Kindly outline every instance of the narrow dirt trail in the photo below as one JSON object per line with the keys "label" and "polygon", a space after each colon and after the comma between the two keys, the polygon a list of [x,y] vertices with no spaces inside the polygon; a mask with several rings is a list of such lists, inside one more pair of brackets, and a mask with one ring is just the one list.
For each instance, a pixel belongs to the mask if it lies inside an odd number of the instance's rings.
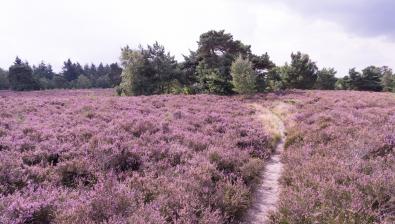
{"label": "narrow dirt trail", "polygon": [[273,154],[269,160],[265,162],[265,167],[261,175],[261,182],[255,193],[253,202],[251,207],[247,213],[245,220],[245,223],[258,224],[263,224],[267,222],[269,212],[275,210],[280,191],[279,179],[282,173],[283,165],[280,159],[282,153],[284,149],[284,144],[286,136],[285,133],[285,129],[283,121],[275,114],[267,108],[255,104],[254,106],[259,113],[259,117],[263,123],[273,134],[277,135],[280,139]]}

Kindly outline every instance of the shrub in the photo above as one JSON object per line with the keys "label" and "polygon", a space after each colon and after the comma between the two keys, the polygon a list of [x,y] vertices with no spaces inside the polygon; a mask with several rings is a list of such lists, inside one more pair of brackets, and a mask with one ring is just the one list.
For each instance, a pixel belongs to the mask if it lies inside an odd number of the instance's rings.
{"label": "shrub", "polygon": [[47,158],[47,162],[51,165],[56,166],[59,162],[60,155],[57,153],[52,153],[48,155]]}
{"label": "shrub", "polygon": [[14,193],[16,191],[21,189],[27,185],[27,178],[25,174],[23,169],[18,165],[16,161],[11,158],[10,156],[4,155],[0,157],[1,161],[0,166],[0,195],[6,195]]}
{"label": "shrub", "polygon": [[90,82],[89,78],[84,75],[80,75],[76,81],[75,86],[77,88],[81,89],[90,88],[92,85],[91,80]]}
{"label": "shrub", "polygon": [[227,154],[219,152],[220,151],[214,150],[216,151],[212,151],[209,155],[209,160],[214,164],[215,164],[217,169],[225,174],[232,174],[236,172],[241,164],[240,158],[235,157],[234,158],[232,154]]}
{"label": "shrub", "polygon": [[290,116],[293,120],[293,126],[288,132],[286,145],[287,149],[283,152],[284,172],[281,180],[282,188],[278,209],[275,213],[273,223],[391,223],[394,218],[392,202],[394,197],[394,192],[390,190],[395,183],[394,169],[393,142],[389,136],[393,135],[393,125],[395,121],[393,114],[395,103],[392,96],[385,94],[336,91],[332,92],[312,91],[304,96],[293,93],[281,96],[277,100],[293,98],[298,100],[301,106]]}
{"label": "shrub", "polygon": [[43,155],[39,154],[33,154],[29,153],[29,154],[23,156],[22,159],[23,163],[29,166],[31,166],[39,164],[43,159]]}
{"label": "shrub", "polygon": [[227,216],[228,216],[230,220],[238,220],[242,218],[242,216],[250,204],[250,192],[241,181],[233,182],[228,180],[219,184],[219,190],[217,193],[217,199],[222,212]]}
{"label": "shrub", "polygon": [[136,153],[131,152],[126,150],[122,150],[120,153],[113,155],[111,159],[109,160],[109,164],[108,166],[115,170],[117,172],[124,172],[129,170],[134,171],[135,171],[139,170],[142,164],[142,162],[139,155]]}
{"label": "shrub", "polygon": [[286,149],[292,145],[303,141],[303,137],[302,136],[299,132],[290,130],[289,132],[288,130],[288,134],[285,142],[284,148],[285,146],[285,150]]}
{"label": "shrub", "polygon": [[53,221],[55,217],[55,212],[53,208],[51,206],[47,205],[48,206],[43,206],[38,208],[37,210],[33,212],[31,216],[26,218],[26,219],[24,222],[24,224],[48,224],[53,223]]}
{"label": "shrub", "polygon": [[92,197],[89,203],[89,209],[88,214],[91,219],[92,220],[97,223],[108,222],[113,218],[118,217],[126,217],[132,212],[134,208],[137,195],[135,195],[133,190],[121,183],[118,183],[113,177],[109,177],[109,179],[101,183],[96,186],[96,192]]}
{"label": "shrub", "polygon": [[252,184],[256,184],[258,182],[260,174],[262,170],[263,166],[263,161],[259,159],[255,158],[252,158],[240,168],[241,175],[244,182],[248,185]]}
{"label": "shrub", "polygon": [[[111,90],[52,90],[50,91],[17,93],[13,92],[0,92],[0,103],[1,107],[0,118],[1,139],[0,168],[0,223],[23,223],[37,210],[35,217],[52,217],[39,211],[41,207],[52,206],[54,217],[53,223],[97,223],[101,222],[116,223],[138,222],[143,223],[164,223],[168,222],[189,223],[230,223],[243,209],[243,190],[250,191],[255,174],[249,175],[249,170],[256,172],[252,160],[254,150],[267,156],[271,153],[270,140],[261,125],[252,118],[253,114],[249,108],[239,106],[245,103],[243,99],[223,97],[213,95],[175,96],[161,95],[145,97],[115,97]],[[212,157],[210,162],[210,152],[218,152],[219,160]],[[246,143],[241,148],[236,147],[239,141]]]}
{"label": "shrub", "polygon": [[62,165],[59,169],[60,180],[62,185],[68,187],[74,188],[81,184],[85,186],[93,186],[96,182],[96,178],[93,174],[92,175],[88,169],[87,165],[83,163],[75,161],[73,161]]}

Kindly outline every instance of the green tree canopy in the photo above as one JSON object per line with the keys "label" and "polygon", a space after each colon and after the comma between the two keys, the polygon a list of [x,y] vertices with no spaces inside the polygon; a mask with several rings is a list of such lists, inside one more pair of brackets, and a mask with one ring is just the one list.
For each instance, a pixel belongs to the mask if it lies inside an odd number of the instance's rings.
{"label": "green tree canopy", "polygon": [[144,84],[146,80],[143,73],[144,62],[144,58],[141,50],[133,50],[128,47],[123,48],[121,52],[121,58],[120,56],[121,64],[123,67],[123,71],[121,75],[121,82],[118,90],[120,95],[124,95],[128,96],[133,95],[142,95],[145,93]]}
{"label": "green tree canopy", "polygon": [[111,64],[110,65],[110,70],[109,77],[111,85],[111,87],[114,87],[119,85],[121,81],[121,77],[122,69],[118,64],[119,63],[113,63]]}
{"label": "green tree canopy", "polygon": [[182,72],[182,76],[180,80],[180,82],[186,85],[190,85],[189,86],[196,84],[198,80],[196,74],[196,69],[199,64],[199,59],[198,54],[194,51],[190,51],[189,56],[183,55],[184,60],[181,64],[180,62],[180,68]]}
{"label": "green tree canopy", "polygon": [[197,57],[199,61],[196,69],[199,82],[203,91],[206,92],[222,94],[228,94],[232,92],[231,76],[230,71],[230,67],[233,61],[240,55],[244,57],[251,55],[250,45],[245,45],[238,40],[233,40],[233,36],[223,30],[217,31],[212,30],[201,35],[198,44]]}
{"label": "green tree canopy", "polygon": [[383,76],[383,73],[382,68],[374,66],[370,66],[362,70],[362,84],[359,88],[359,90],[374,91],[382,91],[383,88],[381,84],[381,80]]}
{"label": "green tree canopy", "polygon": [[311,61],[310,57],[306,54],[302,54],[301,52],[297,52],[296,54],[292,53],[291,56],[291,63],[284,74],[283,79],[285,84],[287,88],[306,89],[312,89],[316,81],[317,77],[317,71],[318,69],[315,62]]}
{"label": "green tree canopy", "polygon": [[48,65],[43,62],[41,62],[38,66],[34,66],[33,64],[33,76],[38,79],[43,78],[50,80],[52,80],[55,74],[52,69],[52,67],[49,63]]}
{"label": "green tree canopy", "polygon": [[256,76],[256,81],[257,91],[262,92],[266,90],[268,86],[269,82],[269,79],[273,77],[269,73],[273,73],[273,69],[275,69],[276,65],[271,61],[269,55],[266,53],[259,56],[252,54],[250,57],[250,61],[252,62],[253,68],[257,77]]}
{"label": "green tree canopy", "polygon": [[182,70],[181,83],[195,87],[201,92],[221,94],[229,94],[233,92],[232,88],[230,68],[234,60],[240,55],[250,60],[257,75],[257,90],[261,91],[265,91],[265,78],[269,72],[276,66],[270,59],[267,53],[258,56],[251,53],[251,47],[238,40],[234,40],[232,35],[222,30],[218,31],[212,30],[201,35],[198,42],[198,49],[195,51],[190,51],[189,57],[184,55],[184,61],[180,65],[180,69]]}
{"label": "green tree canopy", "polygon": [[165,51],[164,47],[155,42],[152,46],[149,46],[145,49],[141,47],[137,50],[133,50],[128,47],[122,48],[121,59],[122,65],[124,69],[121,76],[122,80],[120,86],[120,91],[125,95],[143,95],[158,94],[170,92],[173,81],[177,79],[179,73],[177,61],[169,53]]}
{"label": "green tree canopy", "polygon": [[350,69],[349,72],[349,78],[348,83],[349,89],[353,90],[368,91],[380,91],[383,89],[382,82],[383,74],[384,72],[381,67],[370,66],[361,71],[363,72],[362,73],[358,72],[355,68]]}
{"label": "green tree canopy", "polygon": [[320,70],[319,70],[317,74],[317,79],[315,84],[315,88],[317,89],[324,90],[333,90],[335,89],[335,85],[337,81],[337,79],[335,76],[337,72],[336,72],[334,68],[324,68]]}
{"label": "green tree canopy", "polygon": [[351,81],[350,77],[349,76],[345,76],[342,78],[340,78],[336,81],[335,86],[335,90],[352,90]]}
{"label": "green tree canopy", "polygon": [[21,91],[34,90],[39,89],[39,85],[33,77],[33,73],[32,69],[28,64],[27,62],[23,62],[17,57],[15,60],[14,65],[12,65],[9,69],[9,78],[10,86],[12,90]]}
{"label": "green tree canopy", "polygon": [[7,72],[4,70],[0,68],[0,90],[2,90],[9,89],[10,87],[9,85],[8,72]]}
{"label": "green tree canopy", "polygon": [[64,77],[67,81],[72,81],[77,79],[79,75],[83,75],[84,73],[84,72],[81,65],[78,63],[73,63],[69,58],[65,63],[64,61],[64,65],[62,69],[62,73]]}
{"label": "green tree canopy", "polygon": [[92,84],[90,79],[84,75],[80,75],[76,81],[76,88],[80,89],[91,88]]}
{"label": "green tree canopy", "polygon": [[240,56],[232,63],[231,69],[232,83],[234,87],[234,91],[240,94],[251,94],[256,92],[256,80],[257,78],[251,62],[247,59],[243,59],[243,58],[244,57]]}
{"label": "green tree canopy", "polygon": [[383,87],[383,91],[387,91],[391,92],[395,91],[395,77],[392,71],[393,70],[386,66],[382,67],[383,74],[382,78],[381,83]]}
{"label": "green tree canopy", "polygon": [[348,89],[353,90],[359,90],[361,88],[363,80],[362,81],[362,76],[360,72],[359,72],[355,70],[357,69],[353,68],[349,70],[349,75],[347,80],[348,82],[347,87],[348,85]]}

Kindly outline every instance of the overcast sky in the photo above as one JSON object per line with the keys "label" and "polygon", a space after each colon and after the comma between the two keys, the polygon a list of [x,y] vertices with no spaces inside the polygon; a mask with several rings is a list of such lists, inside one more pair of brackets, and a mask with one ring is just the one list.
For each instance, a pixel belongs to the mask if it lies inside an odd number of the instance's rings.
{"label": "overcast sky", "polygon": [[118,61],[121,47],[128,45],[132,47],[149,44],[157,40],[178,59],[182,60],[182,54],[188,54],[189,49],[193,50],[197,48],[197,41],[200,34],[212,29],[224,29],[246,44],[252,45],[252,50],[256,55],[268,52],[274,62],[279,65],[289,60],[291,52],[300,51],[309,54],[319,67],[335,67],[341,76],[345,75],[351,67],[363,68],[369,65],[387,65],[395,69],[395,1],[389,0],[239,0],[139,0],[0,0],[0,67],[8,68],[17,55],[31,64],[37,64],[42,60],[52,64],[56,71],[60,70],[64,61],[69,58],[82,64],[103,62],[108,63]]}

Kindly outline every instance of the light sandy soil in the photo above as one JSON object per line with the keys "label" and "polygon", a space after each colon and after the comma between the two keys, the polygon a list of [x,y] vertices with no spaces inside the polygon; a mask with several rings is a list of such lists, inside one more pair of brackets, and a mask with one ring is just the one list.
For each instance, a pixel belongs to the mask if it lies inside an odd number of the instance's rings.
{"label": "light sandy soil", "polygon": [[260,105],[253,105],[259,113],[259,117],[265,127],[269,129],[274,134],[280,137],[276,147],[275,151],[269,160],[265,162],[265,168],[261,175],[261,182],[255,193],[252,205],[245,218],[245,223],[258,224],[262,224],[267,222],[269,212],[275,210],[280,191],[279,180],[283,167],[280,158],[281,154],[284,149],[285,136],[285,127],[283,121],[272,111]]}

